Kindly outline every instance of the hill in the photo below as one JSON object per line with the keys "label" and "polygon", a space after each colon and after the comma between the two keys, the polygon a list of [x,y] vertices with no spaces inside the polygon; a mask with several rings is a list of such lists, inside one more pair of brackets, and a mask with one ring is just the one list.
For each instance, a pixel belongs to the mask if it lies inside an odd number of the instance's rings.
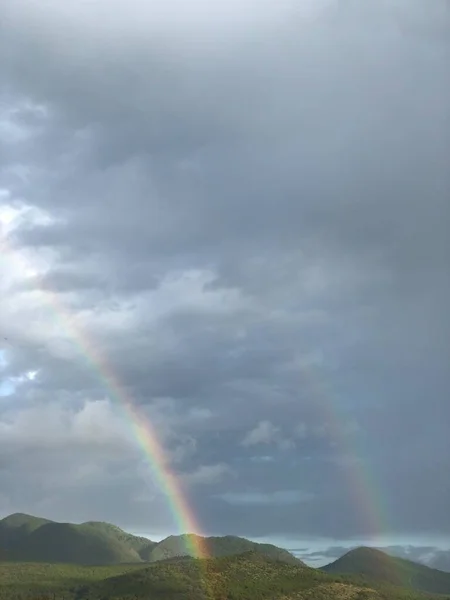
{"label": "hill", "polygon": [[67,523],[58,523],[28,515],[16,514],[5,518],[0,523],[0,555],[3,560],[37,562],[73,563],[82,564],[108,564],[142,562],[141,554],[148,553],[155,544],[148,539],[130,535],[112,524],[97,522],[89,522],[78,525]]}
{"label": "hill", "polygon": [[1,520],[0,521],[0,559],[4,558],[12,546],[25,538],[34,531],[43,525],[51,522],[49,520],[20,513],[15,513]]}
{"label": "hill", "polygon": [[55,595],[59,599],[71,600],[75,589],[112,577],[124,574],[134,569],[142,569],[142,563],[129,565],[87,566],[60,564],[0,562],[0,600],[17,600],[34,599]]}
{"label": "hill", "polygon": [[[153,542],[145,538],[132,535],[109,523],[90,521],[79,525],[68,523],[59,523],[28,515],[16,514],[5,518],[0,523],[0,560],[24,562],[71,563],[78,564],[99,565],[127,563],[152,562],[184,556],[192,556],[192,542],[193,534],[170,536],[159,543]],[[271,558],[293,564],[302,565],[300,561],[287,551],[269,544],[260,544],[235,536],[201,538],[212,557],[218,557],[257,551]]]}
{"label": "hill", "polygon": [[370,581],[402,587],[407,589],[439,594],[450,594],[450,573],[443,572],[405,559],[390,556],[377,549],[361,547],[350,551],[334,562],[321,568],[323,572],[330,574],[347,574],[360,576]]}
{"label": "hill", "polygon": [[133,535],[126,532],[117,526],[106,522],[97,522],[91,521],[83,524],[83,526],[92,528],[97,532],[109,536],[122,543],[132,550],[138,553],[140,559],[146,561],[145,556],[148,556],[151,551],[158,543],[151,541],[147,538]]}
{"label": "hill", "polygon": [[10,550],[10,559],[32,562],[54,562],[88,564],[106,564],[140,562],[140,558],[138,552],[107,532],[97,530],[95,526],[87,525],[75,525],[67,523],[50,523],[42,526],[23,539]]}
{"label": "hill", "polygon": [[243,554],[203,560],[193,559],[189,557],[159,561],[145,567],[141,564],[128,565],[88,566],[54,564],[0,563],[0,600],[195,600],[428,600],[445,598],[379,584],[369,584],[351,576],[330,575],[301,564],[290,564],[271,559],[259,553],[251,552]]}
{"label": "hill", "polygon": [[[119,599],[127,597],[160,599],[179,598],[185,600],[197,600],[222,599],[243,600],[285,598],[351,598],[363,588],[348,584],[337,584],[330,578],[316,570],[301,564],[294,565],[271,559],[256,551],[243,554],[203,560],[193,560],[188,558],[159,562],[147,568],[103,581],[86,591],[86,598],[106,597]],[[334,586],[335,594],[330,593]],[[345,589],[347,596],[342,594]],[[355,592],[352,597],[349,592]]]}
{"label": "hill", "polygon": [[[100,599],[135,600],[254,600],[388,600],[380,592],[357,584],[339,582],[319,571],[302,565],[294,565],[269,559],[264,555],[253,553],[202,560],[188,558],[174,559],[157,562],[146,568],[117,565],[113,567],[77,567],[73,565],[24,565],[10,563],[9,568],[3,570],[0,563],[0,599],[4,600],[19,597],[23,600],[96,600]],[[389,596],[389,600],[403,600],[403,596]],[[14,578],[13,573],[17,568],[18,572]]]}
{"label": "hill", "polygon": [[194,538],[201,539],[208,550],[208,554],[212,557],[218,557],[241,554],[253,551],[258,552],[270,558],[292,564],[298,565],[303,563],[286,550],[280,548],[270,544],[262,544],[253,542],[244,538],[233,536],[211,537],[204,538],[191,534],[185,534],[177,536],[170,536],[154,546],[149,555],[148,560],[152,562],[171,558],[187,556],[194,556],[191,548],[197,544],[188,541]]}
{"label": "hill", "polygon": [[450,572],[450,550],[430,547],[425,548],[406,546],[388,546],[380,547],[379,549],[392,556],[402,558],[416,562],[438,570]]}

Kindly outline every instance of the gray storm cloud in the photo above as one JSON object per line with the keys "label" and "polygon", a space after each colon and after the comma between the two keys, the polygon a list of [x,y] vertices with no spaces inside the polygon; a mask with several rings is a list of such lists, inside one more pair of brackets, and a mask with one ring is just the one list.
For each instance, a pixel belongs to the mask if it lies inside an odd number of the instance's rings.
{"label": "gray storm cloud", "polygon": [[[157,425],[170,461],[206,531],[257,536],[329,536],[341,541],[373,534],[350,482],[352,465],[362,465],[388,511],[390,534],[448,535],[448,371],[450,330],[449,207],[448,3],[398,0],[355,2],[167,2],[157,8],[143,2],[0,2],[0,219],[4,244],[0,269],[0,333],[9,339],[0,345],[0,482],[5,506],[64,519],[105,518],[140,531],[167,531],[174,525],[160,492],[120,417],[117,403],[73,339],[74,329],[121,380],[125,389]],[[71,319],[70,329],[56,316],[51,296]],[[327,411],[339,422],[339,436],[328,426]],[[91,441],[93,422],[103,425],[96,444]],[[54,477],[35,484],[51,465]],[[76,473],[68,493],[66,473]]]}

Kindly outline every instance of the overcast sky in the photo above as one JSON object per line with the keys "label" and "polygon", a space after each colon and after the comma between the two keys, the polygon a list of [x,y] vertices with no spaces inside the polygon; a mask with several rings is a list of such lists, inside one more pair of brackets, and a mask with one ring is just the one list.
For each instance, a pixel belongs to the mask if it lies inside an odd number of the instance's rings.
{"label": "overcast sky", "polygon": [[158,431],[168,459],[204,532],[286,540],[287,545],[324,537],[334,546],[360,539],[413,540],[428,548],[439,538],[450,539],[450,373],[450,239],[449,2],[442,0],[216,0],[167,0],[157,9],[143,0],[14,0],[0,0],[0,517],[18,510],[69,522],[100,518],[155,537],[177,532],[174,519],[122,412],[84,351],[89,348],[106,363]]}

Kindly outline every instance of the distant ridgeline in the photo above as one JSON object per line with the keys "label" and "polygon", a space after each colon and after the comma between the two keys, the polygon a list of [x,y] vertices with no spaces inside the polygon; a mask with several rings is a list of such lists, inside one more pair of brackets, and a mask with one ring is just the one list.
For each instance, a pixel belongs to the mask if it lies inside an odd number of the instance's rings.
{"label": "distant ridgeline", "polygon": [[362,547],[350,551],[334,562],[321,568],[323,572],[330,574],[344,574],[355,575],[370,581],[375,581],[411,589],[440,594],[450,594],[450,573],[441,571],[404,559],[390,556],[380,550]]}
{"label": "distant ridgeline", "polygon": [[352,550],[336,561],[320,569],[310,568],[285,550],[272,545],[254,543],[244,538],[229,536],[204,538],[210,557],[202,560],[194,559],[190,556],[196,546],[188,535],[171,536],[158,543],[130,534],[111,524],[100,522],[87,522],[79,525],[55,522],[22,514],[14,514],[0,521],[0,600],[338,600],[450,600],[450,574],[402,559],[392,557],[378,550],[367,548]]}
{"label": "distant ridgeline", "polygon": [[[153,562],[183,556],[192,556],[196,544],[189,543],[190,535],[171,536],[158,543],[127,533],[115,525],[101,522],[87,522],[82,524],[60,523],[24,514],[14,514],[0,521],[0,560],[6,561],[25,562],[69,563],[89,565]],[[271,558],[293,564],[302,564],[288,551],[269,544],[260,544],[235,536],[205,538],[210,557],[225,556],[253,551],[257,551]]]}

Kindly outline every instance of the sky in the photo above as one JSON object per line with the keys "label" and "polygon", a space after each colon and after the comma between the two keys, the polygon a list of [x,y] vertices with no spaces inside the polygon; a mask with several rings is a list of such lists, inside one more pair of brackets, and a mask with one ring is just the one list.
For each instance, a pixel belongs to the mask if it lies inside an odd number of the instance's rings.
{"label": "sky", "polygon": [[167,498],[153,473],[131,426],[91,357],[100,357],[157,432],[167,460],[202,533],[276,540],[307,555],[321,548],[351,547],[360,542],[450,548],[450,435],[450,372],[450,240],[448,233],[450,210],[449,2],[442,0],[289,0],[165,1],[164,7],[137,0],[58,1],[0,0],[0,516],[20,511],[64,521],[105,520],[158,539],[178,530]]}

